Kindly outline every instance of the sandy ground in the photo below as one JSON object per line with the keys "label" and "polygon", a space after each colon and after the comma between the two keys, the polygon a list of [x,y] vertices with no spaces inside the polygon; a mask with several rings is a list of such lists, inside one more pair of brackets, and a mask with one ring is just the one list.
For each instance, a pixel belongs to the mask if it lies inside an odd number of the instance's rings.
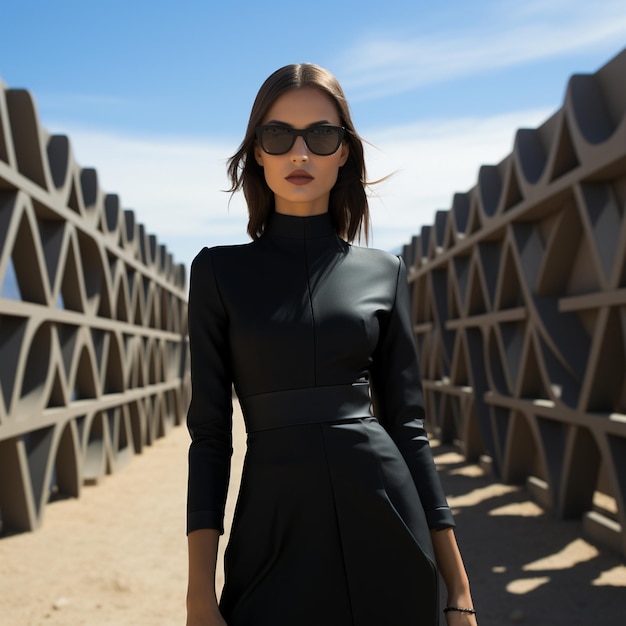
{"label": "sandy ground", "polygon": [[[180,426],[144,452],[119,473],[105,478],[99,485],[84,488],[80,498],[55,502],[47,507],[41,530],[0,538],[0,626],[183,625],[186,576],[185,499],[187,432]],[[624,623],[626,608],[626,567],[619,555],[601,550],[580,538],[580,522],[560,522],[543,513],[520,488],[492,482],[477,466],[466,463],[453,449],[433,444],[433,450],[458,523],[458,536],[470,575],[481,626],[520,624],[536,626],[595,626]],[[243,451],[244,431],[238,427],[232,489],[236,488]],[[236,498],[229,497],[229,515]]]}

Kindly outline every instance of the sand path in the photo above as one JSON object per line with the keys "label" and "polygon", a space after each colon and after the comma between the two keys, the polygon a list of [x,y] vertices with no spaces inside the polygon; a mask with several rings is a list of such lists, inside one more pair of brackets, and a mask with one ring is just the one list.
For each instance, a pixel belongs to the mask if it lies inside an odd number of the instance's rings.
{"label": "sand path", "polygon": [[[187,432],[181,426],[136,457],[120,473],[107,477],[97,486],[85,487],[80,498],[56,502],[48,505],[41,530],[0,539],[0,626],[135,626],[183,625],[186,576],[185,499]],[[598,549],[579,537],[580,522],[559,522],[542,513],[521,488],[491,482],[477,466],[465,463],[460,455],[449,448],[432,444],[447,492],[457,517],[459,538],[472,581],[481,626],[502,626],[515,623],[537,626],[593,626],[624,623],[626,608],[626,567],[619,555]],[[237,485],[245,435],[236,414],[236,447],[231,492]],[[231,494],[228,515],[232,514],[235,499]]]}

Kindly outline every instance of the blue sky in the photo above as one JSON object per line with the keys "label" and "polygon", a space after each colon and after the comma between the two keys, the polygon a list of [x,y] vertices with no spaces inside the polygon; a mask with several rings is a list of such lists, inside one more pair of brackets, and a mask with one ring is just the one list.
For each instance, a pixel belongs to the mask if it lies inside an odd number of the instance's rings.
{"label": "blue sky", "polygon": [[174,255],[176,261],[188,264],[202,245],[245,242],[246,211],[241,196],[228,203],[224,163],[240,143],[255,92],[269,73],[288,62],[315,62],[332,70],[345,88],[359,132],[376,147],[367,148],[371,179],[395,172],[388,181],[378,186],[372,200],[373,246],[396,250],[433,219],[435,210],[449,208],[453,193],[474,186],[480,164],[497,163],[511,151],[516,128],[538,126],[562,105],[568,78],[575,73],[593,73],[626,46],[626,11],[623,0],[457,1],[318,1],[314,3],[193,0],[170,2],[135,0],[98,2],[23,0],[5,3],[1,10],[0,77],[8,87],[27,87],[35,97],[41,122],[48,131],[69,135],[77,163],[97,169],[102,190],[120,195],[121,201]]}

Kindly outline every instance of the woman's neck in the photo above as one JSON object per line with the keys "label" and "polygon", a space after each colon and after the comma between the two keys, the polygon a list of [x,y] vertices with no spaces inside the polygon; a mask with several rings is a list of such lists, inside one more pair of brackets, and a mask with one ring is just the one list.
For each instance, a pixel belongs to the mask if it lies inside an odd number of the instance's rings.
{"label": "woman's neck", "polygon": [[275,212],[281,214],[301,217],[305,217],[324,214],[328,212],[328,198],[325,198],[324,201],[306,202],[299,203],[286,201],[278,197],[275,197]]}

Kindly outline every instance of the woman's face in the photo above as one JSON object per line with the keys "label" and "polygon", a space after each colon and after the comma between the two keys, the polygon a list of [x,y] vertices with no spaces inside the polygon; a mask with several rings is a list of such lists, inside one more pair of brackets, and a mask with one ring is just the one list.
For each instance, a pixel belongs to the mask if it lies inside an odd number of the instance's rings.
{"label": "woman's face", "polygon": [[[264,170],[265,181],[274,193],[276,212],[300,216],[316,215],[327,212],[330,192],[337,179],[339,168],[344,165],[348,157],[349,149],[347,144],[344,140],[333,154],[326,156],[319,156],[310,151],[302,136],[298,136],[290,150],[283,155],[271,155],[265,152],[257,142],[254,151],[256,161]],[[333,101],[322,92],[314,88],[306,87],[289,91],[279,97],[268,111],[262,124],[278,124],[300,130],[322,124],[336,126],[341,126],[339,115]]]}

